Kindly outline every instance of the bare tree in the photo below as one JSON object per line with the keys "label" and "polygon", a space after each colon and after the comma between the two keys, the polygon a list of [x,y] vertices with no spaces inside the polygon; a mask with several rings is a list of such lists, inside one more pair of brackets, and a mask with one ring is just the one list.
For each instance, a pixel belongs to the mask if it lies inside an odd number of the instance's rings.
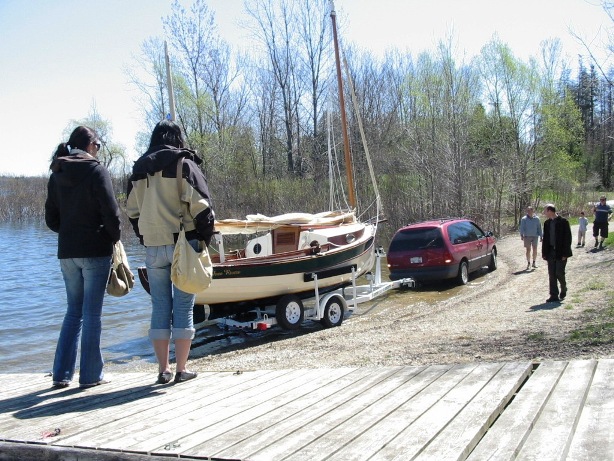
{"label": "bare tree", "polygon": [[108,169],[117,174],[124,174],[128,168],[125,147],[121,144],[114,141],[112,137],[113,131],[111,122],[103,117],[98,111],[95,101],[93,101],[88,114],[85,118],[78,120],[73,120],[64,131],[66,140],[76,126],[82,125],[87,126],[95,130],[99,137],[101,143],[101,147],[97,157],[100,162]]}
{"label": "bare tree", "polygon": [[295,45],[296,39],[294,19],[295,15],[293,2],[286,0],[279,0],[276,6],[272,0],[254,0],[246,4],[246,11],[254,21],[253,32],[255,37],[265,48],[280,97],[282,117],[285,133],[285,141],[287,164],[287,171],[294,175],[295,167],[294,151],[298,142],[297,129],[297,107],[299,98],[297,92]]}
{"label": "bare tree", "polygon": [[130,83],[140,91],[140,104],[147,126],[152,126],[167,116],[170,112],[167,87],[164,50],[164,44],[162,39],[158,37],[153,37],[145,40],[141,46],[141,54],[133,57],[134,64],[124,69]]}
{"label": "bare tree", "polygon": [[178,104],[177,111],[178,122],[182,125],[188,136],[196,134],[196,142],[208,132],[206,116],[206,106],[209,97],[205,90],[203,70],[207,64],[211,51],[215,49],[215,29],[214,14],[209,9],[205,0],[195,0],[190,9],[189,13],[181,6],[178,0],[174,0],[171,14],[163,20],[165,31],[169,37],[174,53],[172,59],[173,67],[182,77],[181,81],[178,80],[177,91],[184,93],[178,96],[178,100],[183,99],[184,104]]}

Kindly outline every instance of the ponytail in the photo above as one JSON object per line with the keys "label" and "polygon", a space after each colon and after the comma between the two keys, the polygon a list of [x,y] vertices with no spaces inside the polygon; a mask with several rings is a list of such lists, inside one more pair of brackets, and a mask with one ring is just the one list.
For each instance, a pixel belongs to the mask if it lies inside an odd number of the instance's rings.
{"label": "ponytail", "polygon": [[52,156],[52,164],[57,158],[62,157],[69,155],[69,151],[70,152],[68,143],[64,142],[58,145],[53,155]]}

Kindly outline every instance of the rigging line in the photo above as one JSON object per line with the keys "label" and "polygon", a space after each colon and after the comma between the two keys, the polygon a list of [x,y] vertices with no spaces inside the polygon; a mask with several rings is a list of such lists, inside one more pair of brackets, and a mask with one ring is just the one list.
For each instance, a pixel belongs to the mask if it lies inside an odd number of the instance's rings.
{"label": "rigging line", "polygon": [[372,183],[378,204],[378,211],[384,210],[383,209],[374,171],[368,147],[360,113],[353,82],[349,70],[346,58],[344,53],[343,59],[346,76],[350,89],[351,97],[359,127],[361,137]]}

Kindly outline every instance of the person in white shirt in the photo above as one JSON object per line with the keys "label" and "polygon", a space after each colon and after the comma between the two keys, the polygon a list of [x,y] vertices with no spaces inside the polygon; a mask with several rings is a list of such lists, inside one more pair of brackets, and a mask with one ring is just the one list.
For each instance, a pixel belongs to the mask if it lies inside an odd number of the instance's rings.
{"label": "person in white shirt", "polygon": [[583,210],[580,214],[579,223],[578,238],[577,242],[578,240],[577,246],[580,247],[584,247],[585,245],[585,241],[586,233],[588,225],[588,220],[585,216],[585,212],[584,214]]}

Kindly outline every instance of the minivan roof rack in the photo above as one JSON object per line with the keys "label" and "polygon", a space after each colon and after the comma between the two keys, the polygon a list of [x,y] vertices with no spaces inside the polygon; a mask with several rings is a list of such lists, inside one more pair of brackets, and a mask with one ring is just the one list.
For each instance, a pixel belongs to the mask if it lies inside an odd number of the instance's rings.
{"label": "minivan roof rack", "polygon": [[444,217],[446,218],[440,217],[442,218],[437,218],[425,219],[417,221],[412,222],[405,225],[408,226],[414,224],[424,223],[425,222],[438,221],[442,223],[449,221],[463,219],[468,219],[470,218],[462,217]]}

